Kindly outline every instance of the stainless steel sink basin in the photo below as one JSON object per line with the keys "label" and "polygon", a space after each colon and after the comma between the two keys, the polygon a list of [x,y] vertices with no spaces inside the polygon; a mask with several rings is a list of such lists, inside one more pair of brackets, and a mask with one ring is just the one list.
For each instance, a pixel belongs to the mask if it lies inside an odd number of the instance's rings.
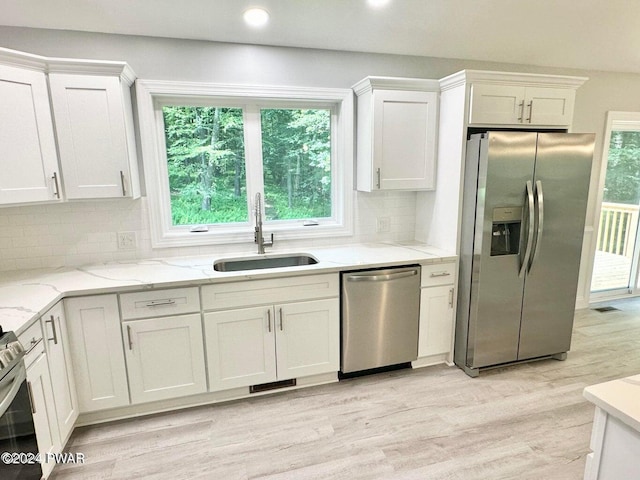
{"label": "stainless steel sink basin", "polygon": [[232,259],[226,259],[215,261],[213,265],[214,270],[222,272],[240,271],[258,269],[265,269],[311,265],[318,263],[317,259],[312,256],[304,254],[296,255],[270,256]]}

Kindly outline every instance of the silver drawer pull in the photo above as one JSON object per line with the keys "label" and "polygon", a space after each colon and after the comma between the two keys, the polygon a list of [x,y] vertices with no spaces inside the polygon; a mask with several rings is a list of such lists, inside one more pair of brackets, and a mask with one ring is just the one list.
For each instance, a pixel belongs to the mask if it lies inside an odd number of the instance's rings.
{"label": "silver drawer pull", "polygon": [[172,299],[166,299],[164,300],[160,300],[152,301],[146,304],[147,307],[151,307],[167,305],[172,305],[176,303],[176,301]]}
{"label": "silver drawer pull", "polygon": [[451,275],[451,273],[449,272],[440,272],[438,273],[431,273],[430,277],[432,278],[437,277],[442,277]]}
{"label": "silver drawer pull", "polygon": [[36,346],[42,342],[42,338],[36,340],[34,336],[30,342],[28,349],[25,351],[25,355],[28,355]]}

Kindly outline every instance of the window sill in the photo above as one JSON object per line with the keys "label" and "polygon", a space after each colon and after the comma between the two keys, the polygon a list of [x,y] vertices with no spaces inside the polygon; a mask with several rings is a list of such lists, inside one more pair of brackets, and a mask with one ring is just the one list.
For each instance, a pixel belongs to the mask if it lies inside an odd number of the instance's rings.
{"label": "window sill", "polygon": [[[152,238],[152,248],[164,248],[231,244],[254,243],[254,226],[244,226],[236,228],[227,228],[223,230],[213,228],[206,232],[191,232],[186,229],[174,229],[157,238]],[[272,233],[276,242],[283,241],[341,237],[353,235],[353,230],[351,226],[339,225],[294,226],[263,226],[263,233],[265,240],[269,240]]]}

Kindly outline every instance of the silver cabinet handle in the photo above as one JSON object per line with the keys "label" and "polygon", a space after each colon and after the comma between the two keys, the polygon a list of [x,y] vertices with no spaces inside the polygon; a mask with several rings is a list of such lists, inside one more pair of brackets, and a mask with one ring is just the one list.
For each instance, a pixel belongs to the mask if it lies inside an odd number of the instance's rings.
{"label": "silver cabinet handle", "polygon": [[173,299],[167,299],[163,300],[155,300],[150,302],[145,305],[148,307],[152,307],[161,306],[172,305],[176,303],[177,302]]}
{"label": "silver cabinet handle", "polygon": [[271,309],[269,309],[268,311],[267,309],[268,325],[268,332],[271,332]]}
{"label": "silver cabinet handle", "polygon": [[126,196],[125,182],[125,179],[123,171],[120,171],[120,175],[122,190],[122,195],[125,196]]}
{"label": "silver cabinet handle", "polygon": [[524,100],[518,105],[520,108],[520,116],[516,119],[521,122],[522,122],[524,113]]}
{"label": "silver cabinet handle", "polygon": [[449,305],[452,309],[453,308],[454,292],[454,288],[451,288],[449,291]]}
{"label": "silver cabinet handle", "polygon": [[376,185],[379,190],[381,187],[381,169],[379,168],[377,168],[377,183]]}
{"label": "silver cabinet handle", "polygon": [[131,332],[131,328],[128,324],[127,326],[127,330],[128,342],[129,350],[133,350],[133,346]]}
{"label": "silver cabinet handle", "polygon": [[347,281],[366,282],[386,281],[393,280],[405,277],[413,276],[417,275],[418,271],[416,270],[410,270],[396,273],[377,275],[350,275],[346,277]]}
{"label": "silver cabinet handle", "polygon": [[55,320],[53,315],[51,315],[49,319],[44,322],[46,323],[50,323],[52,328],[53,338],[48,339],[49,341],[53,340],[54,344],[57,345],[58,344],[56,328],[55,324]]}
{"label": "silver cabinet handle", "polygon": [[32,385],[30,381],[27,381],[27,386],[29,398],[30,401],[32,414],[36,414],[36,408],[32,389]]}
{"label": "silver cabinet handle", "polygon": [[438,277],[442,277],[451,275],[451,273],[449,272],[441,272],[439,273],[431,273],[430,276],[431,278]]}
{"label": "silver cabinet handle", "polygon": [[531,100],[527,106],[528,106],[529,110],[529,116],[527,119],[528,123],[531,123],[532,121],[532,110],[533,100]]}
{"label": "silver cabinet handle", "polygon": [[542,236],[544,223],[544,197],[542,188],[542,184],[539,179],[536,183],[536,193],[537,207],[538,223],[536,233],[535,244],[533,254],[531,260],[529,264],[528,271],[530,272],[533,266],[534,262],[537,257]]}
{"label": "silver cabinet handle", "polygon": [[279,312],[280,326],[280,331],[283,331],[283,313],[282,308],[279,308]]}
{"label": "silver cabinet handle", "polygon": [[526,187],[527,201],[529,220],[529,226],[527,232],[527,240],[525,252],[521,262],[519,277],[523,277],[525,270],[527,267],[531,253],[535,223],[534,222],[534,200],[531,181],[526,181]]}
{"label": "silver cabinet handle", "polygon": [[55,186],[54,193],[55,197],[59,199],[60,199],[59,182],[58,184],[57,172],[53,172],[52,178],[54,182],[54,188]]}

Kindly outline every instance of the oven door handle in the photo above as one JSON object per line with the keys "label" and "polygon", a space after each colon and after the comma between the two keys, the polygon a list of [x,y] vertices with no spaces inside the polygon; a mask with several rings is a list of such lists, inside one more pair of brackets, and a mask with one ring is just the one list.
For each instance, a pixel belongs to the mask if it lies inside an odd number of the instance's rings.
{"label": "oven door handle", "polygon": [[10,406],[15,398],[22,384],[26,379],[26,370],[23,363],[20,363],[14,367],[15,374],[12,372],[0,382],[0,394],[2,397],[0,400],[0,418],[3,416]]}

